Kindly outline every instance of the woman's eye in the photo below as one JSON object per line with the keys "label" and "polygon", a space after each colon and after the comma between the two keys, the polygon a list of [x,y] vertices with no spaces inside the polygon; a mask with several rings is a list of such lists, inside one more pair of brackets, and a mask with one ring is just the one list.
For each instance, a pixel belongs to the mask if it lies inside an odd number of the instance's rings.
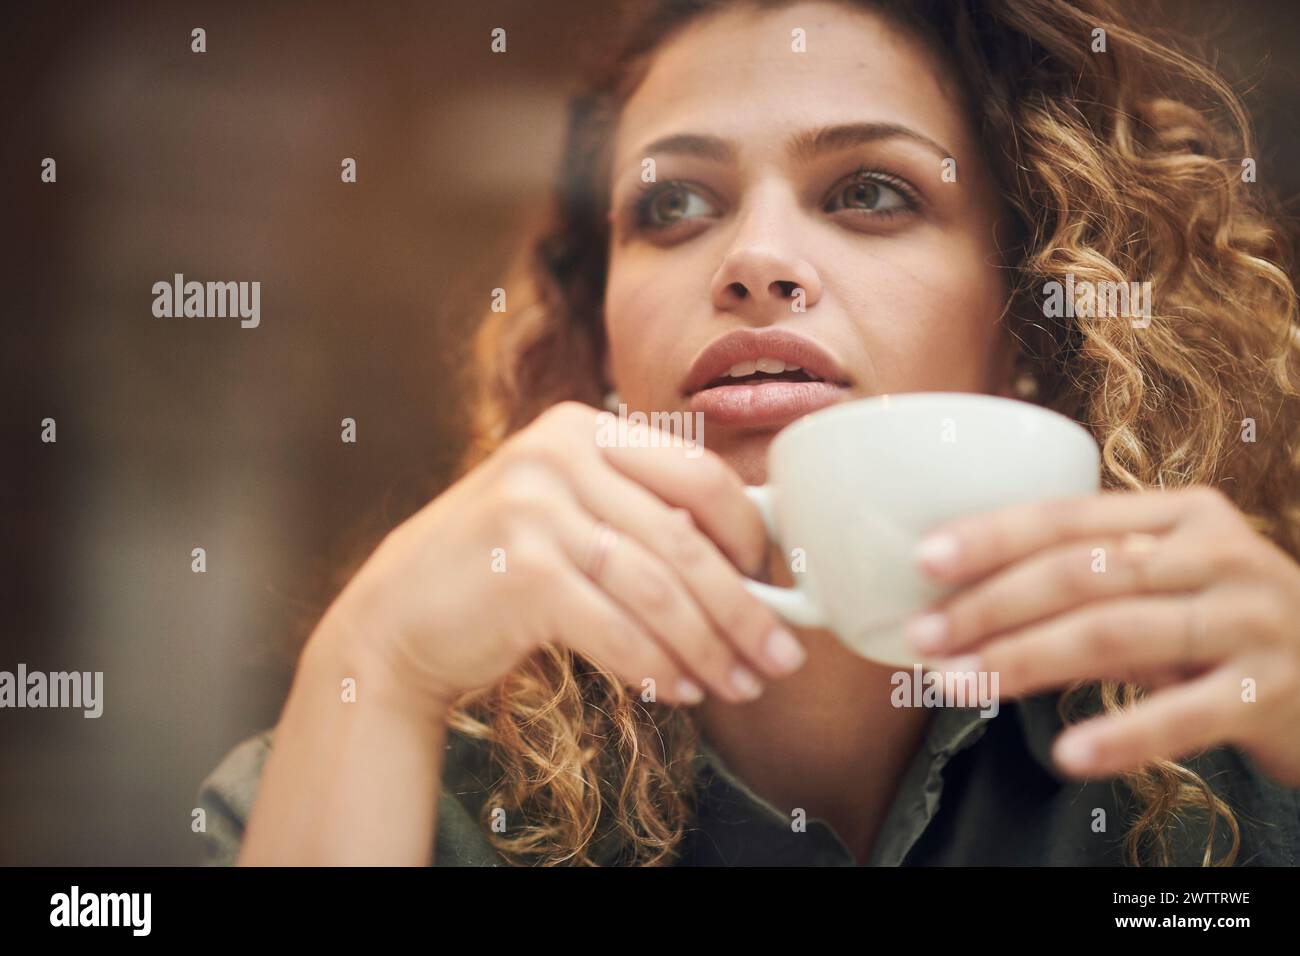
{"label": "woman's eye", "polygon": [[832,207],[827,211],[837,211],[833,207],[836,200],[843,200],[843,208],[876,214],[891,215],[915,208],[915,202],[905,194],[902,188],[870,176],[859,175],[836,192],[832,198]]}
{"label": "woman's eye", "polygon": [[[636,227],[650,232],[665,231],[684,221],[719,215],[718,211],[701,192],[681,180],[648,186],[634,202],[634,219]],[[837,211],[841,208],[884,219],[918,209],[918,204],[904,184],[889,182],[885,175],[863,169],[834,192],[826,211]]]}
{"label": "woman's eye", "polygon": [[692,205],[692,197],[698,198],[700,194],[682,183],[670,182],[648,190],[637,202],[637,221],[639,225],[652,229],[665,229],[688,217],[688,213],[694,208],[698,211],[702,204],[706,216],[712,208],[708,203],[698,202]]}

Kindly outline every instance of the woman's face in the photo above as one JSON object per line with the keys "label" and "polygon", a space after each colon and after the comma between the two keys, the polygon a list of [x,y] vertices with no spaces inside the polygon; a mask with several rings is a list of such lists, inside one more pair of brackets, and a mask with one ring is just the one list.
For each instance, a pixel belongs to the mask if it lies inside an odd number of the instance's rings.
{"label": "woman's face", "polygon": [[[939,59],[919,40],[874,14],[810,2],[768,12],[736,10],[696,23],[664,46],[621,116],[615,139],[610,211],[611,237],[605,315],[608,336],[607,375],[631,410],[704,412],[704,445],[725,457],[750,484],[764,480],[766,446],[778,429],[806,412],[845,398],[919,390],[1005,392],[1014,353],[1000,319],[1006,296],[996,234],[1003,209],[995,185],[979,154],[971,117],[960,107]],[[794,52],[796,28],[806,37],[806,52]],[[642,182],[646,159],[654,159],[653,182]]]}

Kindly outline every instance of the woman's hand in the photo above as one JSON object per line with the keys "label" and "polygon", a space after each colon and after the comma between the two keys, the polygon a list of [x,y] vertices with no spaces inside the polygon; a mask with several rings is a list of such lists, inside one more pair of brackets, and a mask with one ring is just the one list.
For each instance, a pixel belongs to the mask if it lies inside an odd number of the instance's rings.
{"label": "woman's hand", "polygon": [[1108,776],[1158,758],[1176,759],[1223,743],[1236,745],[1283,786],[1300,787],[1300,565],[1256,530],[1223,494],[1206,486],[1172,491],[1110,493],[1016,506],[955,521],[929,535],[918,550],[918,562],[935,580],[959,586],[937,608],[912,620],[908,633],[922,654],[962,655],[935,664],[941,670],[998,672],[999,692],[1009,698],[1083,679],[1132,681],[1156,691],[1125,714],[1095,718],[1060,734],[1053,757],[1078,778]]}
{"label": "woman's hand", "polygon": [[804,654],[798,643],[743,586],[738,566],[755,575],[765,566],[768,547],[760,515],[742,492],[742,481],[717,455],[700,448],[673,447],[667,432],[632,447],[601,447],[597,440],[598,410],[572,401],[555,405],[388,536],[340,595],[330,618],[373,648],[402,682],[446,707],[464,691],[492,685],[543,642],[562,643],[598,661],[639,693],[652,678],[658,700],[697,704],[706,688],[733,702],[761,694],[762,676],[778,677],[800,666]]}

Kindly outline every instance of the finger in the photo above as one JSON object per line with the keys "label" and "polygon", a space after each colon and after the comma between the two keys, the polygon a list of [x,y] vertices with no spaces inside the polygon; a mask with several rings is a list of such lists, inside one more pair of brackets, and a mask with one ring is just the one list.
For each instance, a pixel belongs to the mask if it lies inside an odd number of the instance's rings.
{"label": "finger", "polygon": [[571,563],[584,574],[595,575],[595,582],[643,627],[684,671],[727,700],[738,703],[754,699],[762,693],[762,681],[718,633],[672,569],[632,537],[614,532],[602,557],[593,564],[593,544],[597,544],[601,521],[580,507],[576,501],[556,498],[548,512],[551,525]]}
{"label": "finger", "polygon": [[624,608],[571,564],[561,583],[554,592],[557,606],[555,612],[564,643],[612,672],[628,686],[642,692],[652,686],[656,698],[662,697],[672,703],[683,705],[697,704],[704,699],[704,690],[690,676]]}
{"label": "finger", "polygon": [[1197,590],[1213,582],[1214,566],[1202,556],[1206,548],[1179,536],[1164,538],[1144,536],[1144,547],[1135,549],[1129,539],[1112,537],[1085,539],[1048,547],[955,592],[946,601],[911,620],[907,631],[916,648],[925,653],[949,653],[974,647],[1005,631],[1020,628],[1090,602],[1130,595]]}
{"label": "finger", "polygon": [[1249,714],[1242,702],[1238,666],[1226,665],[1199,678],[1154,693],[1123,714],[1092,719],[1065,731],[1053,745],[1052,757],[1065,772],[1080,779],[1110,776],[1137,768],[1156,759],[1176,760],[1225,742],[1238,733]]}
{"label": "finger", "polygon": [[782,676],[798,668],[807,655],[795,637],[777,621],[773,613],[747,591],[737,570],[696,526],[688,510],[667,505],[653,493],[611,468],[598,471],[581,470],[573,479],[580,503],[591,513],[642,544],[672,569],[696,604],[704,611],[720,635],[753,665],[773,677]]}
{"label": "finger", "polygon": [[597,583],[635,616],[680,663],[725,699],[735,702],[749,701],[762,693],[762,681],[718,632],[672,569],[633,538],[624,534],[614,541],[601,568]]}
{"label": "finger", "polygon": [[1203,594],[1131,598],[1093,603],[997,638],[980,647],[977,654],[949,662],[950,668],[984,670],[998,673],[999,693],[1009,698],[1080,680],[1112,680],[1143,684],[1149,676],[1178,669],[1185,673],[1199,671],[1240,651],[1240,635],[1229,625],[1223,610],[1225,603],[1206,600]]}
{"label": "finger", "polygon": [[766,530],[757,508],[744,494],[744,484],[736,473],[716,454],[701,448],[660,447],[609,447],[602,449],[607,461],[627,477],[641,485],[670,505],[685,508],[702,531],[714,541],[726,557],[747,576],[756,577],[762,573],[766,562],[768,545]]}
{"label": "finger", "polygon": [[1082,537],[1118,536],[1129,533],[1158,534],[1169,530],[1196,512],[1225,509],[1226,500],[1221,493],[1205,488],[1172,491],[1114,492],[1017,504],[991,512],[961,518],[933,530],[917,547],[917,564],[936,579],[949,583],[959,583],[977,578],[1051,545]]}

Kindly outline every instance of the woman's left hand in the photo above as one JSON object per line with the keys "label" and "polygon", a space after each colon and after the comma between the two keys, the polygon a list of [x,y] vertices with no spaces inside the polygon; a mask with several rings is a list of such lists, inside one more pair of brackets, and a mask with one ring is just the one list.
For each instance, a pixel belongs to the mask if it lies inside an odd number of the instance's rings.
{"label": "woman's left hand", "polygon": [[1052,753],[1061,768],[1079,778],[1110,776],[1158,758],[1177,759],[1216,745],[1235,744],[1284,787],[1300,787],[1300,564],[1257,531],[1223,494],[1206,486],[1171,491],[1115,492],[1015,506],[950,522],[927,537],[918,550],[918,563],[934,580],[958,587],[943,602],[913,620],[908,633],[922,655],[948,657],[933,666],[940,670],[997,672],[1001,698],[1010,698],[1083,679],[1128,681],[1155,691],[1123,715],[1097,717],[1059,735]]}

